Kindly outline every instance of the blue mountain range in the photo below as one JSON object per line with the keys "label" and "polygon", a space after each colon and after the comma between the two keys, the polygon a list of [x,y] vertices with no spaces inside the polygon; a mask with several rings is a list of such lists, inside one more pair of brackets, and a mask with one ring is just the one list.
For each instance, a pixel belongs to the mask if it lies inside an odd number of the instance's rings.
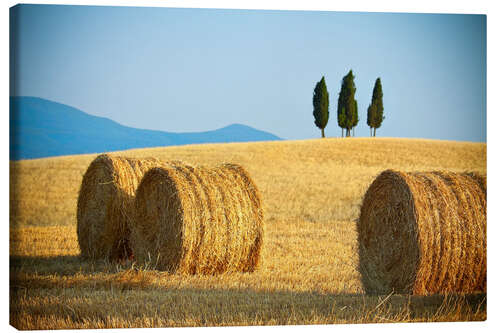
{"label": "blue mountain range", "polygon": [[234,124],[214,131],[177,133],[140,129],[124,126],[112,120],[102,117],[93,116],[70,106],[36,97],[10,97],[10,159],[15,160],[77,154],[98,153],[138,148],[207,143],[219,143],[282,140],[271,133],[262,131],[240,124]]}

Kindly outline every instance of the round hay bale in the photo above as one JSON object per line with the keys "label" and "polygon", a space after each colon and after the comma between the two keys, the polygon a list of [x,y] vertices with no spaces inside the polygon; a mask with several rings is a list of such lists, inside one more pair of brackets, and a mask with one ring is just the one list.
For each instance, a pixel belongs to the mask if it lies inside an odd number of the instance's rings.
{"label": "round hay bale", "polygon": [[87,258],[116,260],[130,257],[132,254],[129,242],[129,224],[132,220],[133,199],[138,185],[145,172],[155,166],[167,166],[173,164],[182,164],[176,161],[165,163],[154,158],[140,159],[135,159],[103,154],[95,158],[88,168],[82,180],[77,203],[77,235],[82,256]]}
{"label": "round hay bale", "polygon": [[391,292],[423,295],[459,292],[468,293],[477,291],[486,292],[486,178],[480,175],[445,172],[432,172],[410,173],[387,170],[379,175],[369,187],[364,197],[359,218],[357,222],[359,254],[359,267],[365,291],[369,293],[381,293],[386,294]]}
{"label": "round hay bale", "polygon": [[225,164],[214,168],[182,166],[175,168],[153,168],[145,174],[137,190],[136,199],[136,220],[131,229],[131,242],[136,261],[149,264],[157,269],[188,274],[216,274],[226,272],[251,272],[255,270],[259,262],[263,231],[263,215],[259,191],[246,171],[240,166],[232,164]]}

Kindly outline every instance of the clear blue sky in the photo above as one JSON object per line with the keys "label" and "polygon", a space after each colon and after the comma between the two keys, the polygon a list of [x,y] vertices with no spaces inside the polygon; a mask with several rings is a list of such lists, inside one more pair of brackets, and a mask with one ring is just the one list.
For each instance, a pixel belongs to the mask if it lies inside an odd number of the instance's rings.
{"label": "clear blue sky", "polygon": [[342,130],[337,126],[336,107],[341,79],[351,68],[354,72],[360,121],[355,131],[356,136],[369,136],[366,115],[376,77],[381,77],[386,120],[376,134],[388,137],[411,137],[486,142],[486,15],[364,13],[161,8],[22,5],[11,10],[11,32],[15,47],[11,48],[11,69],[17,79],[15,86],[11,83],[11,95],[40,97],[74,106],[90,114],[107,117],[127,126],[176,132],[213,130],[234,123],[240,123],[271,132],[285,139],[318,138],[321,131],[313,125],[312,96],[315,84],[324,74],[330,96],[330,119],[325,131],[326,136],[340,136]]}

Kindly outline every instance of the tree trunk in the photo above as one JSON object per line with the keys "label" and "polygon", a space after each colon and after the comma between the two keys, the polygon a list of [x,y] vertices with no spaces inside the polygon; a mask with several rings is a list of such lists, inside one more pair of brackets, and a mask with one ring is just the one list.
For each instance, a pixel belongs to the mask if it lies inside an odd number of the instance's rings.
{"label": "tree trunk", "polygon": [[342,132],[342,139],[344,136],[344,128],[343,127],[341,128]]}
{"label": "tree trunk", "polygon": [[322,138],[324,138],[325,137],[324,132],[324,128],[321,129]]}
{"label": "tree trunk", "polygon": [[372,127],[370,127],[370,137],[373,136],[372,131]]}
{"label": "tree trunk", "polygon": [[353,126],[352,132],[353,131],[352,135],[354,138],[355,135],[354,128]]}
{"label": "tree trunk", "polygon": [[374,138],[376,135],[376,128],[372,129],[374,130],[373,133]]}

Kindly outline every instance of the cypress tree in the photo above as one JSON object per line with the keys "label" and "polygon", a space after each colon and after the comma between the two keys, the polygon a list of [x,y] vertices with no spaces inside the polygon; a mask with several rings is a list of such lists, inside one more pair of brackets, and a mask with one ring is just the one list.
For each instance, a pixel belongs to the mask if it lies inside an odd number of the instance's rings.
{"label": "cypress tree", "polygon": [[370,130],[370,136],[374,136],[372,135],[373,129],[372,131],[373,125],[373,114],[374,114],[373,110],[374,108],[372,104],[370,104],[367,110],[367,125],[369,126]]}
{"label": "cypress tree", "polygon": [[357,100],[354,100],[355,104],[354,112],[353,123],[352,129],[353,131],[353,137],[354,135],[354,129],[357,125],[359,121],[358,111],[358,107]]}
{"label": "cypress tree", "polygon": [[380,127],[385,117],[383,113],[384,108],[383,105],[383,94],[381,82],[380,78],[377,78],[374,87],[372,95],[372,100],[370,105],[368,109],[367,123],[370,127],[370,131],[373,127],[373,136],[376,136],[376,129]]}
{"label": "cypress tree", "polygon": [[323,76],[321,80],[317,83],[314,90],[313,99],[313,115],[315,119],[315,124],[321,131],[322,138],[325,137],[324,133],[324,129],[328,123],[329,115],[329,96],[324,76]]}
{"label": "cypress tree", "polygon": [[344,129],[348,127],[346,126],[347,120],[347,118],[345,105],[346,95],[345,80],[345,76],[341,84],[341,89],[339,93],[337,111],[338,126],[341,127],[342,131],[342,138],[344,135]]}
{"label": "cypress tree", "polygon": [[339,108],[337,112],[338,120],[338,124],[342,131],[342,138],[344,135],[344,128],[346,128],[346,124],[345,126],[346,121],[346,117],[345,108]]}
{"label": "cypress tree", "polygon": [[338,115],[338,123],[341,128],[346,130],[346,135],[348,138],[351,134],[351,129],[356,126],[359,120],[357,109],[357,101],[355,100],[355,96],[356,88],[354,82],[354,76],[351,69],[348,74],[343,77],[342,83],[341,90],[339,94],[337,111]]}

